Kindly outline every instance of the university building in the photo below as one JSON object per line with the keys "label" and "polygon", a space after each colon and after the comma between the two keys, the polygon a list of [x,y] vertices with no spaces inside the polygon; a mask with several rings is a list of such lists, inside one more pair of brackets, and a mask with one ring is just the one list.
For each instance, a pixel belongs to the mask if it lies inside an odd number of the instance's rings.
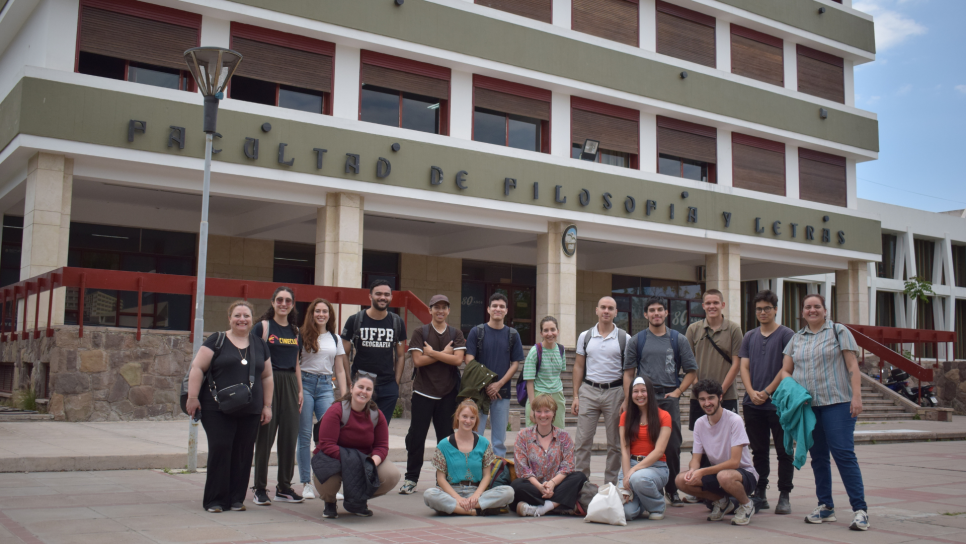
{"label": "university building", "polygon": [[[767,286],[782,293],[787,308],[801,291],[817,289],[831,296],[839,321],[951,327],[960,322],[958,296],[966,232],[957,216],[923,224],[907,209],[903,226],[889,227],[893,209],[856,198],[856,164],[878,158],[877,115],[854,106],[854,67],[875,60],[873,18],[852,8],[850,0],[405,0],[0,0],[0,211],[4,215],[0,279],[6,285],[64,266],[184,275],[195,274],[203,165],[202,100],[182,58],[184,50],[198,46],[230,47],[244,56],[221,102],[212,164],[208,277],[357,288],[381,277],[424,298],[441,291],[454,302],[450,320],[465,330],[486,319],[485,300],[499,290],[511,298],[509,321],[532,344],[542,315],[557,316],[565,346],[595,322],[593,306],[602,295],[614,295],[620,307],[620,325],[632,332],[644,328],[643,301],[652,294],[670,299],[671,326],[681,331],[702,316],[699,293],[708,287],[722,290],[735,321],[757,289]],[[51,306],[52,324],[132,328],[139,300],[136,291],[87,290],[81,313],[78,293],[60,289]],[[142,328],[189,330],[190,296],[146,292],[141,297]],[[922,274],[929,259],[941,302],[925,310],[895,295],[904,278]],[[220,329],[228,300],[207,297],[205,329]],[[576,251],[562,242],[569,226],[577,227]],[[582,152],[596,141],[597,153]]]}

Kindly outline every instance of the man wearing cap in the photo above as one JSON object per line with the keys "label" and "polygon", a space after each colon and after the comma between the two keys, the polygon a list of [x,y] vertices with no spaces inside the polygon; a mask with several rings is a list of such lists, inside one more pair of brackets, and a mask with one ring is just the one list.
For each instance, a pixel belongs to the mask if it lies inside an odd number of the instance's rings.
{"label": "man wearing cap", "polygon": [[459,367],[463,361],[466,345],[465,338],[460,330],[448,325],[446,321],[450,313],[450,303],[446,295],[436,294],[429,300],[432,322],[413,331],[409,349],[414,369],[413,393],[411,403],[411,425],[405,440],[407,452],[407,469],[404,482],[400,489],[401,494],[414,494],[422,466],[426,440],[430,424],[434,426],[437,443],[453,432],[452,417],[455,410],[459,379]]}

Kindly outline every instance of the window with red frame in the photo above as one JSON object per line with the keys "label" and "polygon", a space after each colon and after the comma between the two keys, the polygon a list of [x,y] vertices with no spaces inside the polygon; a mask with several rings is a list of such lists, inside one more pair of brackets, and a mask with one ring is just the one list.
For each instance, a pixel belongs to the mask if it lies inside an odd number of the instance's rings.
{"label": "window with red frame", "polygon": [[571,97],[571,126],[572,158],[580,158],[580,153],[585,141],[589,139],[600,142],[597,162],[628,168],[639,169],[639,127],[640,111],[577,97]]}
{"label": "window with red frame", "polygon": [[363,50],[362,55],[359,120],[436,134],[448,134],[450,69],[404,58]]}
{"label": "window with red frame", "polygon": [[335,47],[332,43],[292,34],[280,32],[239,23],[231,23],[231,47],[243,55],[244,60],[239,66],[230,83],[229,96],[233,99],[314,113],[331,114],[331,96]]}
{"label": "window with red frame", "polygon": [[79,24],[75,62],[75,71],[80,73],[174,89],[194,91],[194,83],[185,67],[183,56],[185,50],[198,46],[200,37],[201,15],[132,0],[82,0],[80,4]]}
{"label": "window with red frame", "polygon": [[658,173],[698,181],[716,183],[716,128],[660,116],[657,115]]}
{"label": "window with red frame", "polygon": [[474,75],[474,102],[473,139],[477,141],[515,148],[546,153],[550,153],[550,128],[551,92],[546,90],[478,75]]}

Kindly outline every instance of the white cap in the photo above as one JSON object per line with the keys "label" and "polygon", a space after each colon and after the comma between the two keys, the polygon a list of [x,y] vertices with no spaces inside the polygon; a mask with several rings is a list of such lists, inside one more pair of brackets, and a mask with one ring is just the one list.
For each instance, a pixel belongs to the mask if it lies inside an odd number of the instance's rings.
{"label": "white cap", "polygon": [[636,377],[633,382],[632,384],[632,388],[639,384],[641,385],[645,385],[645,380],[641,377]]}

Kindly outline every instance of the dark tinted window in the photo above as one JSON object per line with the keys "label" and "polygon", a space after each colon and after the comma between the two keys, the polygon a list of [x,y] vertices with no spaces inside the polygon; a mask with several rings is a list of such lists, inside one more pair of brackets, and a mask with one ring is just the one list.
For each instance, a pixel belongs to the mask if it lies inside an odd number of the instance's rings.
{"label": "dark tinted window", "polygon": [[181,72],[178,70],[135,63],[130,63],[128,67],[128,81],[173,89],[177,89],[181,88]]}
{"label": "dark tinted window", "polygon": [[278,106],[280,107],[314,113],[323,113],[323,93],[315,91],[286,86],[280,86],[278,94]]}
{"label": "dark tinted window", "polygon": [[2,246],[0,257],[0,286],[5,286],[20,281],[21,254],[23,225],[23,217],[3,215]]}
{"label": "dark tinted window", "polygon": [[86,52],[79,53],[78,72],[84,74],[120,80],[125,78],[125,60]]}
{"label": "dark tinted window", "polygon": [[506,139],[506,118],[505,114],[482,108],[475,108],[474,115],[473,138],[476,141],[500,145],[505,145]]}
{"label": "dark tinted window", "polygon": [[391,126],[399,126],[399,112],[400,92],[364,84],[361,93],[361,120],[374,123]]}
{"label": "dark tinted window", "polygon": [[403,109],[402,116],[402,128],[431,133],[438,133],[440,100],[434,98],[417,95],[409,93],[402,93],[402,105]]}
{"label": "dark tinted window", "polygon": [[230,86],[230,97],[234,99],[273,106],[276,105],[276,100],[277,84],[240,76],[235,76],[231,79]]}
{"label": "dark tinted window", "polygon": [[535,151],[539,151],[541,147],[540,120],[536,119],[512,114],[508,116],[508,146],[514,148]]}
{"label": "dark tinted window", "polygon": [[659,157],[659,173],[662,174],[705,182],[709,181],[709,173],[711,166],[709,163],[662,154]]}

